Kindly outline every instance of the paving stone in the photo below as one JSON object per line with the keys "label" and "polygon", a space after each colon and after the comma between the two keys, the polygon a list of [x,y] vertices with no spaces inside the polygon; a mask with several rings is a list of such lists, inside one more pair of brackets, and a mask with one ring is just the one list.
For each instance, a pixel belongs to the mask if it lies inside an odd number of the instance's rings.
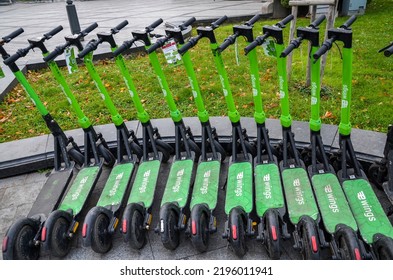
{"label": "paving stone", "polygon": [[26,184],[24,184],[17,186],[11,187],[6,189],[0,204],[0,207],[3,209],[9,207],[16,207],[21,204],[27,203],[34,202],[37,196],[43,185],[43,182],[42,184],[26,182]]}
{"label": "paving stone", "polygon": [[[11,225],[15,220],[16,210],[17,212],[17,207],[8,207],[6,208],[0,209],[0,218],[1,216],[0,225],[0,232],[1,232],[5,233]],[[0,238],[3,239],[4,235],[3,234]]]}

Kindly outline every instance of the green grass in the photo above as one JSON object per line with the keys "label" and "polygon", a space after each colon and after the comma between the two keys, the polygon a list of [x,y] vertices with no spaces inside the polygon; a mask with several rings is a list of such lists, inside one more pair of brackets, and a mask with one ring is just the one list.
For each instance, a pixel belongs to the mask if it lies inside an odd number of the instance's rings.
{"label": "green grass", "polygon": [[[366,15],[359,17],[352,27],[354,36],[353,77],[351,120],[354,128],[386,132],[388,124],[392,123],[393,107],[393,59],[385,57],[377,51],[393,39],[393,26],[390,21],[393,8],[393,1],[381,1],[373,1],[367,6]],[[15,140],[49,133],[41,117],[19,84],[5,99],[0,105],[0,142]],[[206,107],[211,116],[226,116],[226,106],[207,39],[203,39],[190,53],[205,102]],[[147,55],[127,56],[127,66],[132,74],[136,87],[146,109],[153,119],[169,117],[169,112]],[[38,93],[52,115],[64,130],[72,129],[78,127],[75,115],[60,90],[48,68],[39,71],[28,73],[28,79]],[[230,47],[222,54],[230,79],[233,95],[241,116],[253,117],[253,104],[248,59],[243,54],[242,49],[247,45],[242,38],[238,42],[239,56],[239,66],[236,62],[234,47]],[[81,64],[77,73],[68,76],[66,69],[62,70],[84,112],[94,124],[104,124],[112,122],[110,116],[85,68]],[[324,123],[338,125],[340,111],[341,69],[342,65],[339,48],[334,46],[329,54],[322,83],[323,88],[321,110]],[[304,87],[307,62],[306,55],[308,47],[304,43],[300,50],[294,50],[292,75],[289,85],[291,112],[294,120],[309,121],[309,89]],[[97,69],[122,117],[126,120],[136,120],[136,112],[118,69],[112,60],[96,62]],[[268,118],[278,118],[280,114],[278,92],[276,60],[265,56],[262,49],[257,48],[264,107]],[[196,116],[196,108],[191,97],[191,93],[184,66],[167,66],[161,53],[159,56],[171,90],[183,116]],[[227,24],[216,30],[217,42],[222,42],[232,31],[233,24]],[[262,25],[274,24],[276,19],[257,22],[254,27],[254,36],[262,35]],[[298,19],[297,26],[307,26],[309,19]],[[338,26],[348,18],[337,18],[335,26]],[[289,24],[285,31],[285,41],[288,45]],[[324,34],[325,22],[321,26],[321,38]],[[342,44],[337,44],[342,49]]]}

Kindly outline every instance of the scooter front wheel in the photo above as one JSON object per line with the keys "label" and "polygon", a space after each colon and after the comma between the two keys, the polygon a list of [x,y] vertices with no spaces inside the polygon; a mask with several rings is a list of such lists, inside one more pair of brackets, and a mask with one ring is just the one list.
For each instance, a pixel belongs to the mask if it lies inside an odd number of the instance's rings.
{"label": "scooter front wheel", "polygon": [[129,243],[130,241],[130,246],[135,249],[141,249],[144,245],[146,241],[146,231],[144,228],[144,217],[142,213],[137,209],[134,209],[131,214],[130,238]]}
{"label": "scooter front wheel", "polygon": [[310,217],[309,219],[305,219],[301,228],[302,248],[303,258],[307,260],[319,260],[320,258],[320,254],[318,237],[316,228],[315,227],[315,222]]}
{"label": "scooter front wheel", "polygon": [[96,218],[96,219],[93,225],[92,231],[91,246],[94,251],[98,253],[105,253],[109,251],[112,247],[112,240],[111,235],[108,230],[110,224],[110,220],[108,216],[103,213],[100,213]]}
{"label": "scooter front wheel", "polygon": [[158,139],[156,139],[155,142],[156,145],[158,150],[159,151],[161,152],[163,156],[162,158],[162,162],[165,163],[169,160],[171,155],[173,152],[173,148],[167,143],[162,140]]}
{"label": "scooter front wheel", "polygon": [[229,223],[230,229],[229,242],[235,254],[239,257],[243,257],[246,253],[247,250],[245,240],[245,224],[241,215],[236,211],[231,211],[229,219],[230,219],[230,225]]}
{"label": "scooter front wheel", "polygon": [[70,222],[66,219],[61,216],[56,219],[56,220],[53,225],[52,231],[48,234],[51,234],[51,242],[50,246],[51,250],[51,254],[56,257],[62,258],[68,254],[71,248],[71,240],[69,236],[69,232],[68,231],[70,226]]}
{"label": "scooter front wheel", "polygon": [[132,141],[130,144],[130,146],[133,152],[138,158],[139,159],[143,157],[143,151],[141,147],[139,145]]}
{"label": "scooter front wheel", "polygon": [[381,260],[393,260],[393,239],[390,238],[385,236],[381,236],[383,237],[379,237],[377,241],[376,240],[373,246],[378,259]]}
{"label": "scooter front wheel", "polygon": [[280,231],[278,215],[276,211],[271,209],[266,212],[265,217],[265,236],[264,240],[267,252],[268,252],[270,258],[273,259],[279,259],[281,254],[280,245]]}
{"label": "scooter front wheel", "polygon": [[111,167],[115,164],[116,160],[112,153],[102,144],[101,144],[97,147],[99,154],[103,157],[104,161],[104,164],[109,167]]}
{"label": "scooter front wheel", "polygon": [[84,163],[84,155],[74,148],[72,148],[68,150],[68,153],[71,159],[80,166],[82,166]]}
{"label": "scooter front wheel", "polygon": [[217,152],[221,155],[221,161],[223,162],[225,160],[226,156],[226,152],[224,148],[222,146],[217,140],[213,140],[213,142]]}
{"label": "scooter front wheel", "polygon": [[162,244],[163,242],[164,247],[168,249],[169,250],[173,250],[177,248],[179,244],[180,238],[179,230],[177,226],[178,218],[178,216],[176,212],[172,209],[167,212],[167,213],[161,220],[161,228],[164,230],[160,233]]}
{"label": "scooter front wheel", "polygon": [[192,151],[195,153],[195,162],[197,162],[201,154],[201,151],[198,145],[191,139],[187,139],[187,142],[190,149]]}

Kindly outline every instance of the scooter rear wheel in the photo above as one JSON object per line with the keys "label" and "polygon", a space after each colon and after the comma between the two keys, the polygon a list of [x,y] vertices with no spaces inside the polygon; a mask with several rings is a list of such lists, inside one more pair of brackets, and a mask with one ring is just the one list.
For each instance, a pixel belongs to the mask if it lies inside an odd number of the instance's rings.
{"label": "scooter rear wheel", "polygon": [[14,246],[14,257],[17,259],[24,260],[22,259],[33,260],[38,259],[39,255],[39,247],[33,244],[33,240],[37,232],[37,230],[30,225],[26,224],[20,230],[17,235]]}
{"label": "scooter rear wheel", "polygon": [[314,221],[310,219],[310,220],[306,219],[303,223],[301,230],[302,242],[302,248],[303,258],[307,260],[319,260],[320,258],[320,254],[318,237]]}
{"label": "scooter rear wheel", "polygon": [[341,259],[346,260],[361,260],[362,258],[360,251],[359,241],[354,231],[347,227],[345,227],[338,230],[336,236],[336,240],[340,251]]}
{"label": "scooter rear wheel", "polygon": [[144,245],[146,241],[146,231],[144,228],[144,217],[141,212],[137,209],[133,209],[135,210],[131,213],[131,216],[130,238],[129,242],[131,247],[138,250],[142,248]]}
{"label": "scooter rear wheel", "polygon": [[179,230],[177,227],[178,217],[177,213],[173,210],[170,210],[166,216],[160,221],[165,224],[164,225],[164,231],[160,233],[162,244],[163,242],[164,247],[170,250],[173,250],[177,248],[179,244],[180,238],[179,234]]}
{"label": "scooter rear wheel", "polygon": [[[246,253],[247,250],[245,240],[245,227],[243,219],[240,215],[237,215],[237,217],[230,217],[230,221],[232,221],[230,224],[230,231],[229,242],[236,255],[239,257],[243,257]],[[235,215],[232,211],[230,215]]]}
{"label": "scooter rear wheel", "polygon": [[377,240],[373,246],[378,259],[381,260],[393,260],[393,239],[383,236]]}
{"label": "scooter rear wheel", "polygon": [[273,259],[280,259],[281,252],[280,247],[280,231],[278,215],[277,215],[276,211],[272,210],[268,210],[265,215],[265,236],[264,240],[267,252],[268,252],[270,258]]}
{"label": "scooter rear wheel", "polygon": [[110,220],[107,215],[103,214],[105,213],[100,213],[97,217],[93,225],[92,231],[91,246],[91,247],[95,252],[100,253],[105,253],[109,251],[112,247],[112,239],[110,234],[108,230],[110,224]]}
{"label": "scooter rear wheel", "polygon": [[197,226],[196,227],[195,231],[195,235],[193,231],[191,234],[191,240],[194,247],[200,252],[204,252],[206,251],[208,247],[210,234],[209,227],[209,222],[207,214],[204,212],[202,212],[200,217],[196,220],[190,221],[193,223],[194,221]]}
{"label": "scooter rear wheel", "polygon": [[68,254],[71,248],[71,241],[68,235],[68,230],[70,226],[70,222],[68,221],[63,217],[58,217],[54,223],[53,228],[51,233],[51,243],[50,247],[51,249],[51,253],[53,256],[61,258]]}

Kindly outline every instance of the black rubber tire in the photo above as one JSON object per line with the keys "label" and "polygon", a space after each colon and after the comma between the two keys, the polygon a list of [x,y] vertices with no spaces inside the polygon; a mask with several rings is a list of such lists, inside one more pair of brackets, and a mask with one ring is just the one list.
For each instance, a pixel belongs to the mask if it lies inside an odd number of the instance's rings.
{"label": "black rubber tire", "polygon": [[164,141],[160,139],[156,139],[155,142],[156,146],[158,151],[162,153],[162,162],[164,163],[168,162],[170,158],[172,153],[174,152],[173,148],[169,144]]}
{"label": "black rubber tire", "polygon": [[341,229],[337,231],[336,240],[340,252],[341,258],[341,259],[346,260],[356,260],[357,258],[355,250],[356,251],[357,250],[359,254],[360,259],[362,258],[359,244],[359,240],[357,237],[356,233],[351,229],[347,227]]}
{"label": "black rubber tire", "polygon": [[102,156],[104,160],[104,164],[109,167],[113,167],[114,163],[115,165],[116,160],[114,156],[103,144],[99,144],[97,148],[98,149],[98,153]]}
{"label": "black rubber tire", "polygon": [[[319,247],[318,236],[316,231],[314,222],[308,220],[303,223],[301,230],[302,246],[303,258],[307,260],[319,260],[320,258],[320,251]],[[312,237],[313,235],[316,239],[317,248],[316,252],[313,251],[312,246]]]}
{"label": "black rubber tire", "polygon": [[[280,231],[279,220],[277,212],[273,210],[268,210],[265,215],[265,241],[264,239],[266,249],[270,258],[275,260],[280,259],[281,254],[280,239]],[[276,240],[273,239],[273,226],[275,229]]]}
{"label": "black rubber tire", "polygon": [[194,222],[198,223],[197,231],[195,235],[191,234],[191,240],[193,245],[195,249],[202,253],[202,252],[206,252],[208,247],[210,236],[208,215],[204,212],[202,212],[200,217],[199,220],[198,220]]}
{"label": "black rubber tire", "polygon": [[14,259],[19,260],[37,260],[39,256],[39,246],[35,246],[33,243],[34,238],[37,233],[37,229],[32,226],[28,224],[24,224],[17,233],[13,249],[13,255]]}
{"label": "black rubber tire", "polygon": [[131,222],[129,240],[130,246],[134,249],[138,250],[142,248],[145,245],[146,241],[146,231],[144,228],[144,217],[140,211],[136,209],[134,209],[134,210],[131,214],[130,220]]}
{"label": "black rubber tire", "polygon": [[177,227],[178,220],[178,216],[176,212],[173,210],[169,210],[167,216],[163,218],[164,220],[164,232],[161,232],[161,240],[165,248],[169,250],[175,250],[178,246],[180,241],[180,237],[179,230]]}
{"label": "black rubber tire", "polygon": [[80,166],[83,166],[84,162],[84,155],[74,148],[70,148],[68,151],[68,154],[73,161]]}
{"label": "black rubber tire", "polygon": [[382,187],[382,183],[384,182],[379,182],[378,177],[379,172],[380,164],[376,163],[373,163],[369,168],[367,173],[369,181],[379,188],[380,190]]}
{"label": "black rubber tire", "polygon": [[187,139],[187,142],[191,151],[193,151],[195,154],[195,162],[198,162],[198,160],[201,154],[201,151],[199,147],[193,140],[189,139]]}
{"label": "black rubber tire", "polygon": [[217,152],[221,155],[221,162],[223,162],[225,160],[226,156],[226,152],[224,148],[222,146],[217,140],[213,140],[213,142]]}
{"label": "black rubber tire", "polygon": [[143,156],[143,150],[139,145],[132,141],[130,144],[130,146],[133,152],[138,158],[139,159],[141,159]]}
{"label": "black rubber tire", "polygon": [[107,215],[103,214],[105,213],[100,213],[96,218],[93,225],[91,239],[91,247],[95,252],[103,254],[103,253],[107,253],[112,247],[112,237],[110,233],[108,232],[108,228],[110,224],[110,220]]}
{"label": "black rubber tire", "polygon": [[51,250],[51,255],[55,256],[56,257],[61,258],[67,255],[69,252],[71,248],[71,240],[68,236],[68,230],[70,226],[70,222],[68,221],[63,217],[59,217],[54,223],[52,230],[50,233],[51,235],[51,242],[50,246]]}
{"label": "black rubber tire", "polygon": [[239,258],[243,257],[246,253],[247,251],[245,239],[245,227],[244,222],[241,216],[238,216],[237,219],[237,226],[236,224],[237,230],[237,237],[238,238],[234,239],[232,228],[232,224],[230,224],[230,233],[229,242],[234,252]]}
{"label": "black rubber tire", "polygon": [[390,238],[383,236],[385,237],[383,237],[377,241],[375,243],[373,246],[378,259],[381,260],[393,260],[393,240]]}

